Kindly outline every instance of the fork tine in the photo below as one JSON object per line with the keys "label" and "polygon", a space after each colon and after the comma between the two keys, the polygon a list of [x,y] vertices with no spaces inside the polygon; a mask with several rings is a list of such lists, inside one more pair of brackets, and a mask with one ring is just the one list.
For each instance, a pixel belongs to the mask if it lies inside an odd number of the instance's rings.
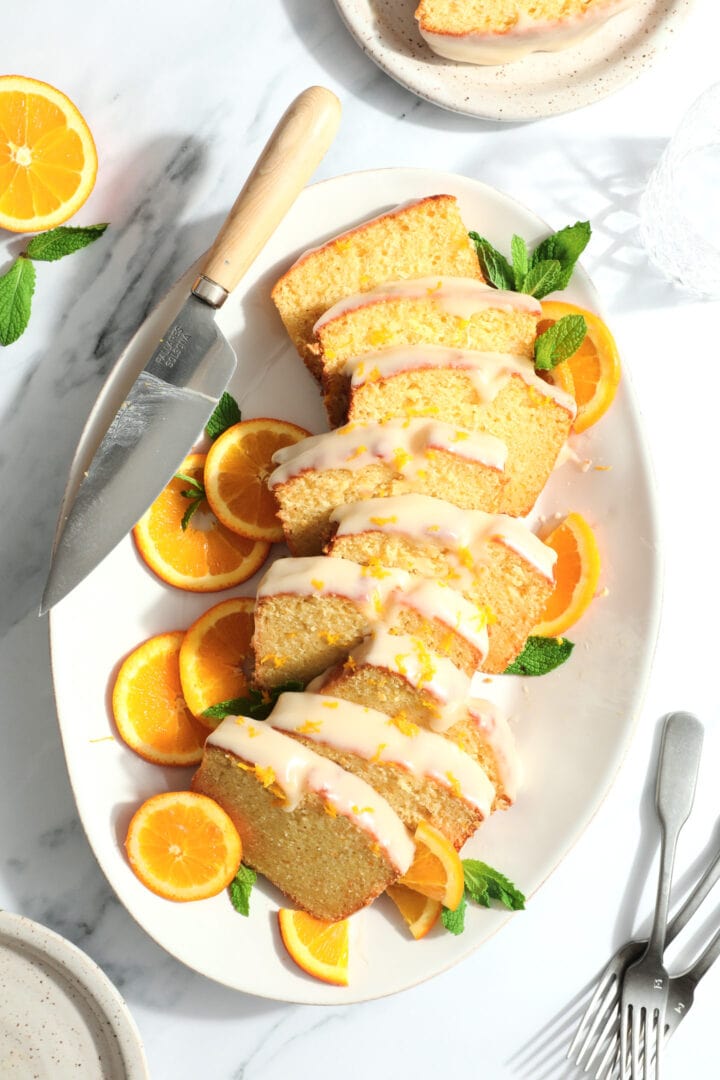
{"label": "fork tine", "polygon": [[620,1031],[621,1049],[620,1072],[620,1080],[626,1080],[628,1053],[628,1040],[629,1008],[621,1005],[621,1026]]}
{"label": "fork tine", "polygon": [[[606,1019],[607,1014],[614,1008],[619,999],[619,983],[614,976],[605,984],[603,996],[598,994],[598,990],[603,989],[600,985],[589,1005],[583,1018],[583,1022],[587,1022],[592,1014],[592,1021],[588,1028],[584,1039],[575,1059],[576,1066],[581,1066],[586,1053],[591,1050],[592,1041],[595,1037],[595,1045],[585,1066],[586,1071],[596,1051],[598,1043],[602,1040],[602,1036],[596,1038],[597,1032]],[[573,1044],[576,1043],[581,1031],[580,1027]],[[593,1015],[590,1009],[595,1006]]]}
{"label": "fork tine", "polygon": [[620,1044],[619,1037],[621,1021],[618,1015],[615,1020],[615,1031],[607,1043],[605,1051],[599,1066],[595,1074],[595,1080],[609,1080],[609,1077],[614,1073],[616,1061],[619,1066]]}
{"label": "fork tine", "polygon": [[617,1047],[620,1021],[619,1010],[615,1008],[609,1014],[602,1031],[598,1037],[586,1064],[584,1071],[589,1071],[593,1062],[605,1047]]}
{"label": "fork tine", "polygon": [[631,1070],[631,1080],[640,1080],[640,1060],[639,1056],[640,1044],[640,1035],[642,1024],[642,1017],[644,1010],[635,1006],[631,1006],[631,1029],[630,1048]]}
{"label": "fork tine", "polygon": [[[600,1003],[613,984],[614,976],[608,981],[604,974],[600,977],[593,994],[581,1018],[574,1036],[567,1053],[567,1059],[571,1059],[584,1035],[584,1039],[575,1059],[575,1064],[580,1065],[588,1043],[596,1027],[598,1012],[603,1008]],[[589,1028],[586,1033],[586,1027],[591,1017],[593,1018]]]}
{"label": "fork tine", "polygon": [[656,1013],[654,1028],[655,1034],[654,1072],[655,1080],[660,1080],[660,1065],[662,1054],[662,1049],[664,1029],[664,1024],[659,1013]]}

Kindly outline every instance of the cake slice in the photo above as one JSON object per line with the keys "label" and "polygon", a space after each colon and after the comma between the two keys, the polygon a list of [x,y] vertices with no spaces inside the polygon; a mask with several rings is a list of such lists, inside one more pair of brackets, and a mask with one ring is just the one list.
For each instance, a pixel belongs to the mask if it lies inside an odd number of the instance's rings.
{"label": "cake slice", "polygon": [[516,518],[460,509],[448,502],[425,495],[403,495],[340,506],[331,516],[338,527],[327,553],[369,565],[397,567],[451,584],[478,606],[488,610],[489,653],[482,669],[499,674],[518,655],[539,618],[553,589],[556,554]]}
{"label": "cake slice", "polygon": [[[403,417],[438,417],[462,429],[486,433],[500,439],[507,448],[504,475],[506,480],[495,506],[478,505],[473,508],[524,516],[531,510],[554,467],[569,434],[577,410],[573,397],[536,375],[532,361],[524,357],[424,345],[386,349],[348,361],[349,389],[348,421],[361,425]],[[443,496],[463,506],[452,493]]]}
{"label": "cake slice", "polygon": [[455,61],[480,65],[498,65],[517,60],[535,51],[557,51],[578,44],[601,26],[608,18],[629,6],[635,0],[561,0],[516,0],[500,3],[495,0],[465,0],[460,4],[452,0],[420,0],[415,16],[420,33],[433,51],[440,56]]}
{"label": "cake slice", "polygon": [[348,652],[362,641],[381,620],[389,629],[418,636],[431,648],[448,657],[469,676],[481,666],[489,649],[485,615],[456,590],[400,569],[364,566],[342,558],[320,557],[277,559],[260,581],[257,592],[253,646],[255,661],[253,680],[256,686],[266,690],[292,681],[307,682],[346,657]]}
{"label": "cake slice", "polygon": [[521,780],[521,770],[514,737],[507,720],[499,711],[495,705],[482,699],[470,698],[460,718],[439,716],[433,720],[431,729],[454,742],[479,763],[492,783],[496,793],[492,809],[506,809],[514,803]]}
{"label": "cake slice", "polygon": [[315,324],[315,333],[321,352],[324,399],[331,425],[341,424],[346,413],[349,386],[345,368],[347,362],[379,349],[397,346],[433,344],[456,348],[505,353],[532,358],[541,307],[540,302],[527,294],[500,290],[473,279],[438,276],[409,281],[389,282],[363,294],[347,298],[334,305]]}
{"label": "cake slice", "polygon": [[312,692],[336,696],[430,729],[446,730],[464,716],[470,691],[470,678],[447,658],[430,650],[419,637],[393,634],[381,626],[350,652],[346,661],[313,680],[309,687]]}
{"label": "cake slice", "polygon": [[358,226],[301,255],[292,267],[278,280],[272,291],[272,297],[290,337],[311,371],[319,378],[322,370],[312,328],[320,316],[342,298],[371,289],[382,282],[392,279],[420,278],[430,274],[443,274],[483,280],[478,259],[460,215],[456,197],[445,194],[438,194],[407,203]]}
{"label": "cake slice", "polygon": [[411,730],[383,713],[340,698],[310,693],[287,693],[281,695],[267,722],[275,729],[296,738],[306,746],[362,779],[383,796],[413,834],[422,819],[439,829],[458,850],[491,812],[495,791],[482,767],[454,743],[434,733],[418,728]]}
{"label": "cake slice", "polygon": [[241,717],[227,717],[207,739],[202,762],[193,779],[192,790],[205,794],[222,806],[236,825],[243,844],[243,862],[264,875],[294,903],[316,917],[337,922],[365,906],[408,869],[414,855],[414,844],[401,820],[385,799],[363,780],[264,723]]}
{"label": "cake slice", "polygon": [[503,508],[503,493],[506,482],[504,466],[507,455],[505,444],[491,435],[466,431],[447,423],[420,418],[406,420],[399,417],[383,423],[351,424],[322,435],[313,436],[275,453],[273,460],[278,465],[267,481],[279,504],[278,512],[288,546],[295,556],[319,554],[331,536],[330,513],[338,506],[358,500],[415,491],[447,498],[458,506],[495,512]]}

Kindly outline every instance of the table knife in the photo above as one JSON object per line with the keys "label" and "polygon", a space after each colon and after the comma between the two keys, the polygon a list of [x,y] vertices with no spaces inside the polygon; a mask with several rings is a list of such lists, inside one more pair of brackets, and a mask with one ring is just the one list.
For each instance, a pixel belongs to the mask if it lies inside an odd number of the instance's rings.
{"label": "table knife", "polygon": [[149,340],[146,325],[158,323],[151,314],[120,357],[102,389],[78,444],[60,511],[49,574],[40,609],[41,615],[60,601],[93,570],[126,535],[169,482],[212,413],[237,365],[234,351],[218,327],[214,316],[243,276],[311,176],[334,138],[340,119],[340,102],[328,89],[316,86],[302,92],[283,115],[221,228],[182,307],[159,334],[156,326]]}

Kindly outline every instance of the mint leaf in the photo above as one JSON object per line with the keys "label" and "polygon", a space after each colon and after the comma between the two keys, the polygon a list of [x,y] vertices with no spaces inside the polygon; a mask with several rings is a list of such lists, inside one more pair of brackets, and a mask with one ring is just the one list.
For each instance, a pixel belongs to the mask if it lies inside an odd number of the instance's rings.
{"label": "mint leaf", "polygon": [[513,270],[506,258],[486,239],[479,236],[478,232],[470,232],[469,235],[475,246],[482,271],[487,281],[497,288],[507,290],[515,290],[515,283]]}
{"label": "mint leaf", "polygon": [[464,921],[467,901],[464,893],[460,904],[456,910],[452,911],[444,906],[442,910],[441,919],[443,925],[448,931],[457,936],[463,932],[465,927]]}
{"label": "mint leaf", "polygon": [[241,715],[246,716],[259,720],[265,720],[272,710],[279,696],[286,692],[299,692],[304,690],[304,683],[297,681],[290,681],[284,684],[262,691],[251,688],[247,696],[228,700],[209,707],[201,714],[206,718],[214,720],[223,720],[226,716]]}
{"label": "mint leaf", "polygon": [[506,669],[505,674],[510,674],[528,676],[538,676],[546,674],[567,661],[574,647],[573,643],[564,638],[545,638],[531,635],[527,640],[522,652]]}
{"label": "mint leaf", "polygon": [[517,235],[513,235],[511,243],[511,251],[513,263],[514,287],[516,291],[522,291],[523,284],[528,273],[529,267],[529,258],[527,245],[524,239]]}
{"label": "mint leaf", "polygon": [[525,897],[512,882],[498,871],[483,862],[473,859],[462,859],[466,892],[474,901],[486,907],[490,906],[491,900],[496,900],[511,910],[523,910],[525,906]]}
{"label": "mint leaf", "polygon": [[537,338],[535,342],[535,367],[539,370],[549,370],[575,353],[583,343],[587,332],[587,323],[582,315],[568,315],[562,317]]}
{"label": "mint leaf", "polygon": [[0,345],[7,346],[16,341],[24,333],[29,321],[35,284],[35,271],[31,261],[21,254],[8,271],[0,277]]}
{"label": "mint leaf", "polygon": [[236,876],[229,886],[229,892],[231,901],[236,911],[245,916],[249,916],[249,901],[251,892],[257,878],[256,872],[251,868],[241,864],[239,868]]}
{"label": "mint leaf", "polygon": [[545,260],[558,260],[561,265],[560,283],[555,288],[560,289],[565,288],[569,282],[578,258],[589,242],[591,235],[591,227],[589,221],[578,222],[559,231],[542,241],[534,251],[530,261],[531,268]]}
{"label": "mint leaf", "polygon": [[61,226],[35,236],[28,245],[26,253],[29,258],[39,261],[55,261],[87,246],[99,238],[108,227],[108,223],[81,227]]}
{"label": "mint leaf", "polygon": [[521,291],[540,299],[560,287],[559,283],[562,277],[562,267],[559,261],[554,259],[539,261],[529,270],[523,282]]}
{"label": "mint leaf", "polygon": [[206,425],[205,430],[209,438],[214,440],[230,427],[241,421],[241,412],[235,399],[228,393],[224,392]]}

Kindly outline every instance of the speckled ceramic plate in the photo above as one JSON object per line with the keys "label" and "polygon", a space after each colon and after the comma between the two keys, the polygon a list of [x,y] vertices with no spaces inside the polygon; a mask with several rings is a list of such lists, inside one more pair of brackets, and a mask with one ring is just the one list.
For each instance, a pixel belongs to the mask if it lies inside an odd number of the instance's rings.
{"label": "speckled ceramic plate", "polygon": [[[184,628],[226,595],[253,595],[257,577],[236,590],[203,596],[172,589],[149,572],[128,537],[51,614],[51,645],[56,700],[69,772],[81,819],[97,858],[121,901],[151,936],[169,952],[200,973],[235,988],[269,998],[308,1003],[347,1004],[399,991],[441,972],[472,952],[511,917],[506,911],[471,908],[465,933],[455,938],[438,926],[419,943],[411,939],[390,901],[383,897],[352,918],[350,986],[337,988],[307,977],[286,955],[278,934],[277,910],[288,901],[264,881],[253,890],[250,918],[236,914],[226,894],[195,904],[169,903],[147,890],[133,874],[122,848],[129,822],[141,801],[160,791],[188,788],[190,771],[153,766],[130,751],[117,736],[110,708],[110,691],[121,660],[144,639],[164,631]],[[554,473],[538,505],[539,514],[582,512],[596,530],[603,559],[603,583],[609,591],[572,630],[576,647],[570,662],[544,678],[478,677],[477,693],[496,700],[514,724],[526,775],[520,798],[510,812],[494,814],[463,851],[501,869],[528,894],[538,888],[582,832],[614,779],[630,735],[648,672],[657,629],[660,589],[652,482],[637,412],[626,377],[609,414],[576,441],[576,452],[612,469],[585,471],[569,463]],[[520,204],[476,180],[430,170],[390,169],[343,176],[306,188],[217,318],[239,357],[230,388],[246,418],[277,415],[315,432],[328,429],[318,388],[293,349],[270,298],[271,286],[303,250],[409,199],[442,192],[457,195],[464,222],[507,250],[513,232],[535,243],[549,228]],[[168,296],[145,330],[150,344],[182,302],[192,279],[191,272]],[[578,268],[566,299],[598,311],[599,300],[587,276]]]}
{"label": "speckled ceramic plate", "polygon": [[0,1077],[7,1080],[148,1080],[149,1075],[139,1034],[122,998],[98,966],[71,943],[45,927],[24,917],[7,912],[0,912]]}
{"label": "speckled ceramic plate", "polygon": [[361,47],[389,76],[417,95],[446,109],[478,117],[505,122],[530,120],[575,110],[618,90],[646,70],[667,47],[690,8],[692,0],[639,0],[632,8],[616,15],[582,43],[563,52],[536,53],[506,65],[485,67],[449,61],[434,54],[419,34],[414,17],[417,0],[334,0],[340,14]]}

